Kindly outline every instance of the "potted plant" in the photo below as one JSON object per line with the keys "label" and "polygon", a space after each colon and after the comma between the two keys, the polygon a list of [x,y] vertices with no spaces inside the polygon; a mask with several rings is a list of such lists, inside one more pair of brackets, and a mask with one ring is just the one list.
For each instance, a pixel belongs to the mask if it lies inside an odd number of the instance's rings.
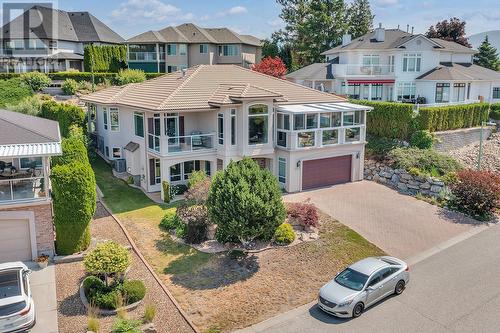
{"label": "potted plant", "polygon": [[44,254],[41,255],[36,258],[36,262],[37,262],[39,267],[43,269],[44,268],[48,266],[49,260],[49,256]]}

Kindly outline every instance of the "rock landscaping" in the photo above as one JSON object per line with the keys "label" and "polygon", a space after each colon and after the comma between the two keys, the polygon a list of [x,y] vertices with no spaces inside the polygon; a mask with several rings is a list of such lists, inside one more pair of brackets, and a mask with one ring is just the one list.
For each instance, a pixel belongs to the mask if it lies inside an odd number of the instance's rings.
{"label": "rock landscaping", "polygon": [[389,166],[385,163],[372,160],[367,160],[365,163],[364,178],[367,180],[371,180],[388,186],[394,188],[403,193],[411,195],[415,195],[418,193],[425,196],[439,197],[446,187],[444,182],[437,178],[426,176],[413,175],[404,169],[395,169]]}
{"label": "rock landscaping", "polygon": [[[493,133],[491,137],[483,141],[483,155],[481,163],[481,169],[500,173],[500,133]],[[477,164],[479,149],[479,143],[475,143],[462,148],[450,151],[449,154],[467,167],[473,169],[477,169]]]}

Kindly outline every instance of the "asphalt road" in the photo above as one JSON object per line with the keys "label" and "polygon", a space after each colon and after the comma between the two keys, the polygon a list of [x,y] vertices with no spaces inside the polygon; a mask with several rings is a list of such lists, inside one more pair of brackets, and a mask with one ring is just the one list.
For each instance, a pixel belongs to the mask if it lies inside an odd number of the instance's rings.
{"label": "asphalt road", "polygon": [[411,283],[401,296],[388,298],[369,309],[359,318],[352,320],[337,319],[324,313],[312,303],[241,331],[246,333],[261,332],[269,333],[360,332],[402,332],[406,333],[425,332],[500,332],[500,225],[495,225],[416,264],[411,268]]}

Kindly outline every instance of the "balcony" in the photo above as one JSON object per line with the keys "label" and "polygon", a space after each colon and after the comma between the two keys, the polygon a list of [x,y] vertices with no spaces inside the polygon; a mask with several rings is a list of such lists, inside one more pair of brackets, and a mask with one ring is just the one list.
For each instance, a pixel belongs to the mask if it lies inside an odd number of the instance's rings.
{"label": "balcony", "polygon": [[[157,53],[155,52],[130,52],[128,53],[129,61],[146,61],[156,62],[157,60]],[[165,53],[160,53],[160,59],[161,61],[165,60]]]}
{"label": "balcony", "polygon": [[182,154],[197,154],[210,152],[216,150],[215,141],[216,133],[198,134],[194,134],[186,136],[176,136],[174,137],[160,136],[149,133],[148,136],[148,148],[150,152],[162,156],[170,156]]}
{"label": "balcony", "polygon": [[0,205],[3,204],[34,201],[43,200],[47,199],[47,193],[45,192],[44,177],[31,177],[27,178],[0,179]]}
{"label": "balcony", "polygon": [[334,76],[339,77],[347,77],[351,76],[358,77],[370,77],[385,76],[394,77],[394,65],[374,65],[352,64],[333,64],[333,72]]}

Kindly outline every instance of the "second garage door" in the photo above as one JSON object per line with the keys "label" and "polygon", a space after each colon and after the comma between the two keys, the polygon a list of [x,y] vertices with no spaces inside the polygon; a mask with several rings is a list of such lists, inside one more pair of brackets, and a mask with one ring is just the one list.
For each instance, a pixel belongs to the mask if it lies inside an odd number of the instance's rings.
{"label": "second garage door", "polygon": [[0,263],[12,261],[21,261],[32,260],[31,245],[30,236],[29,221],[22,219],[0,219]]}
{"label": "second garage door", "polygon": [[311,160],[303,162],[302,187],[303,190],[349,182],[351,181],[351,155],[342,156],[322,159]]}

